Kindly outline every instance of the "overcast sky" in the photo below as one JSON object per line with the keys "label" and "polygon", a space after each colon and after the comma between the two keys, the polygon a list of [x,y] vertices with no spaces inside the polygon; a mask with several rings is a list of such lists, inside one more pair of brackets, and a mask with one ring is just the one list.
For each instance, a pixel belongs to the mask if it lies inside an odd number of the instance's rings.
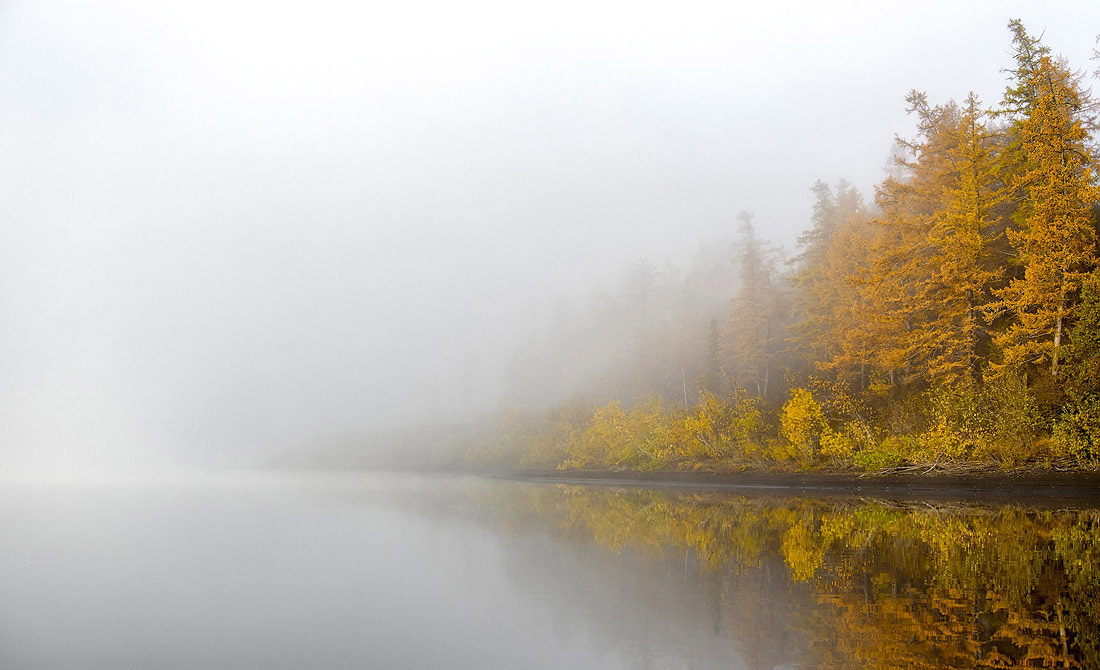
{"label": "overcast sky", "polygon": [[1100,25],[1100,2],[722,3],[316,2],[7,0],[0,11],[0,467],[84,467],[90,464],[241,464],[317,436],[399,423],[417,414],[453,409],[454,376],[474,369],[488,378],[533,309],[637,257],[682,257],[698,243],[732,233],[738,210],[753,210],[762,234],[788,246],[808,222],[812,182],[846,177],[867,194],[882,177],[895,133],[912,134],[902,98],[913,87],[938,102],[976,90],[990,106],[999,98],[1011,59],[1007,19],[1017,17],[1078,68],[1086,69]]}

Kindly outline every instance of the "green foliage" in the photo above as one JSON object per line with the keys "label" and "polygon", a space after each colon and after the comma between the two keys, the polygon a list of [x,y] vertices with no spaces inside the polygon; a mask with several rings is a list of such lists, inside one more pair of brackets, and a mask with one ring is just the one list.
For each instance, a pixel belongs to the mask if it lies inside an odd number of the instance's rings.
{"label": "green foliage", "polygon": [[899,465],[907,459],[906,455],[914,451],[914,440],[895,437],[890,436],[884,439],[872,447],[856,453],[853,460],[855,466],[861,469],[872,472]]}
{"label": "green foliage", "polygon": [[987,461],[1008,465],[1037,460],[1050,456],[1041,450],[1043,418],[1038,402],[1020,376],[1003,375],[983,384],[967,380],[952,384],[940,384],[890,404],[883,415],[882,430],[886,433],[877,446],[872,441],[867,443],[868,453],[857,458],[857,465],[879,467],[881,463],[904,462],[933,464],[967,460]]}
{"label": "green foliage", "polygon": [[1078,308],[1077,317],[1068,334],[1069,343],[1065,348],[1065,359],[1064,376],[1066,389],[1072,397],[1100,391],[1100,277],[1094,273],[1084,284],[1080,295],[1081,302]]}
{"label": "green foliage", "polygon": [[979,445],[973,455],[978,458],[989,458],[1007,464],[1011,464],[1045,456],[1037,450],[1040,443],[1040,435],[1044,423],[1038,402],[1021,376],[1005,374],[995,378],[980,388],[980,408],[987,416],[986,441]]}
{"label": "green foliage", "polygon": [[1053,440],[1062,453],[1072,456],[1081,461],[1094,464],[1100,462],[1100,395],[1090,394],[1078,399],[1064,408],[1062,414],[1054,423],[1052,433]]}

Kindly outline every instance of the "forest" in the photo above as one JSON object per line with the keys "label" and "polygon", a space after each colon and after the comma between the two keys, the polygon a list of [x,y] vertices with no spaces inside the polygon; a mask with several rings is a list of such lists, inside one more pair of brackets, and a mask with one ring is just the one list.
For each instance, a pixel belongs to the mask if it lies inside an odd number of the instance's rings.
{"label": "forest", "polygon": [[510,403],[463,451],[467,463],[484,466],[610,469],[941,471],[954,469],[1095,468],[1100,462],[1100,266],[1097,249],[1100,196],[1094,166],[1100,154],[1087,75],[1077,71],[1019,21],[1012,20],[1004,97],[991,106],[974,95],[938,103],[916,89],[905,98],[916,133],[899,138],[884,179],[869,200],[849,183],[815,183],[810,223],[791,254],[774,247],[758,233],[759,224],[749,211],[738,215],[733,239],[703,246],[687,272],[641,260],[628,269],[619,295],[595,294],[586,306],[557,305],[543,332],[515,357],[505,387]]}

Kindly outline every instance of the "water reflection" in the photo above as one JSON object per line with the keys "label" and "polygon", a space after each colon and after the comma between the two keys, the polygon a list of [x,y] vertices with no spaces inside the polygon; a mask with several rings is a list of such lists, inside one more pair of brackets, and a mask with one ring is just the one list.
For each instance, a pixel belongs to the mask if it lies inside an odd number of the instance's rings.
{"label": "water reflection", "polygon": [[487,503],[503,513],[504,528],[537,525],[550,530],[558,541],[578,547],[598,547],[608,555],[643,556],[669,573],[682,573],[683,593],[664,593],[667,606],[680,599],[699,609],[700,591],[714,634],[726,637],[739,649],[746,667],[885,668],[971,668],[1100,667],[1100,513],[1095,509],[1038,509],[1021,506],[992,507],[871,501],[764,498],[722,494],[569,486],[517,486]]}
{"label": "water reflection", "polygon": [[25,669],[204,668],[969,668],[1100,667],[1100,512],[1092,508],[955,505],[836,499],[829,500],[557,485],[440,477],[258,477],[98,486],[0,486],[0,667]]}

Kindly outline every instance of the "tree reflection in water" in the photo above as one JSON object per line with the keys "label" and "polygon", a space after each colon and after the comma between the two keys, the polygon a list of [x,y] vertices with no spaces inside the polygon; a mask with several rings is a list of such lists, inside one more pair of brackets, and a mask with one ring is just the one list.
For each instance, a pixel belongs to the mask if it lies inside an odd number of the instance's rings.
{"label": "tree reflection in water", "polygon": [[557,485],[509,488],[492,506],[506,513],[505,524],[547,527],[560,542],[644,555],[692,579],[692,587],[709,589],[715,633],[722,627],[736,640],[749,667],[770,667],[794,656],[801,667],[832,668],[1099,668],[1100,656],[1100,510],[913,503],[859,500],[824,500]]}

